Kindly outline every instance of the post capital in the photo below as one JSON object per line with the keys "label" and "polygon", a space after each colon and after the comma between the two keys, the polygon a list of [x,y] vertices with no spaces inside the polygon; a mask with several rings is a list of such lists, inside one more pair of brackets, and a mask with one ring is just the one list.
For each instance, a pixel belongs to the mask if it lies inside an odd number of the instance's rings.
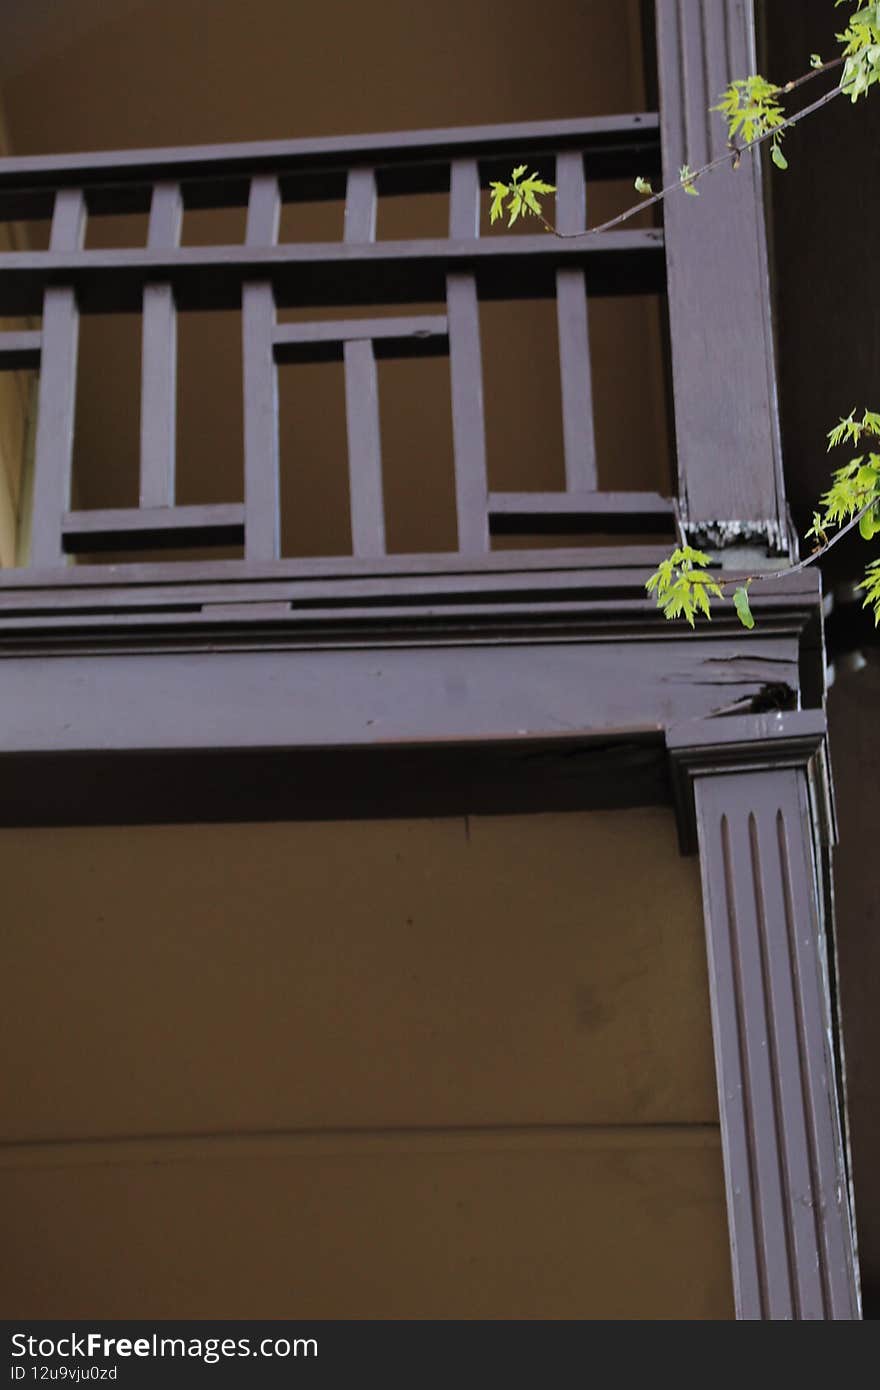
{"label": "post capital", "polygon": [[809,779],[815,798],[819,825],[824,843],[836,843],[836,828],[827,751],[827,720],[823,710],[775,711],[760,714],[689,721],[670,726],[665,733],[673,797],[682,851],[689,854],[698,851],[694,788],[698,779],[750,772],[770,773],[793,768],[803,770]]}

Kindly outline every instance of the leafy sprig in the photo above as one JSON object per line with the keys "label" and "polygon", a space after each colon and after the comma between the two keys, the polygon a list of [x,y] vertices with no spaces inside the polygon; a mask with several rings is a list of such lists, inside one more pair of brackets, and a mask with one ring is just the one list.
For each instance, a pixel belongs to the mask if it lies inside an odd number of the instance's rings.
{"label": "leafy sprig", "polygon": [[705,570],[712,563],[710,555],[684,544],[663,561],[644,586],[649,593],[656,593],[657,606],[662,609],[667,620],[683,616],[693,629],[698,612],[711,620],[710,595],[721,596],[723,591],[716,578]]}
{"label": "leafy sprig", "polygon": [[747,145],[771,135],[771,158],[777,167],[785,169],[789,166],[781,148],[781,140],[786,128],[786,115],[779,99],[783,89],[758,74],[731,82],[711,110],[721,112],[727,123],[729,145],[738,152],[740,140]]}
{"label": "leafy sprig", "polygon": [[[749,603],[748,587],[759,579],[780,579],[814,562],[856,524],[865,541],[880,533],[880,452],[868,448],[833,472],[831,485],[819,500],[821,509],[813,512],[812,525],[806,535],[817,543],[806,559],[762,575],[713,576],[703,573],[711,558],[683,544],[670,554],[646,582],[646,592],[656,595],[657,605],[668,619],[684,617],[692,627],[698,613],[710,618],[709,598],[722,596],[730,584],[738,585],[732,595],[735,612],[744,627],[751,629],[755,624]],[[828,432],[828,449],[876,440],[880,446],[880,413],[866,410],[858,418],[854,409]],[[865,579],[858,587],[865,591],[864,606],[873,608],[876,625],[880,623],[880,560],[869,563]]]}
{"label": "leafy sprig", "polygon": [[[540,178],[537,173],[528,174],[528,165],[521,165],[513,170],[510,183],[495,181],[491,182],[490,224],[494,224],[506,211],[509,215],[508,228],[512,227],[519,217],[531,215],[546,223],[539,198],[556,191],[556,187]],[[505,208],[505,198],[509,200]]]}
{"label": "leafy sprig", "polygon": [[880,80],[880,3],[872,3],[861,7],[850,18],[844,30],[835,36],[842,47],[844,65],[840,83],[841,90],[854,103]]}
{"label": "leafy sprig", "polygon": [[[880,81],[880,0],[835,0],[835,6],[845,3],[858,6],[837,38],[842,54],[825,63],[819,54],[811,54],[809,71],[780,87],[757,74],[730,83],[711,110],[719,112],[726,121],[730,154],[714,158],[696,170],[683,163],[677,181],[655,192],[650,181],[639,174],[633,186],[645,199],[599,225],[579,232],[560,233],[543,213],[539,197],[557,190],[523,165],[514,169],[509,183],[493,181],[489,223],[493,224],[507,212],[509,228],[521,217],[536,216],[548,230],[561,237],[584,237],[607,231],[677,190],[698,197],[697,181],[724,163],[738,169],[743,153],[769,139],[772,161],[782,171],[789,166],[780,144],[786,131],[842,93],[855,102]],[[807,536],[817,542],[809,557],[761,577],[779,579],[812,563],[856,524],[867,541],[880,531],[880,451],[867,450],[833,472],[831,486],[820,499],[821,510],[815,511]],[[668,620],[683,616],[692,628],[699,613],[711,619],[710,598],[723,596],[725,586],[735,581],[729,576],[719,580],[706,571],[712,560],[683,541],[645,583]],[[865,411],[859,420],[853,411],[828,432],[829,449],[844,444],[858,445],[866,436],[880,441],[880,412]],[[781,102],[793,89],[835,68],[843,69],[837,86],[788,117]],[[755,575],[738,576],[733,602],[739,621],[747,628],[755,627],[747,593]],[[864,604],[874,608],[875,624],[880,622],[880,563],[880,559],[867,565]]]}

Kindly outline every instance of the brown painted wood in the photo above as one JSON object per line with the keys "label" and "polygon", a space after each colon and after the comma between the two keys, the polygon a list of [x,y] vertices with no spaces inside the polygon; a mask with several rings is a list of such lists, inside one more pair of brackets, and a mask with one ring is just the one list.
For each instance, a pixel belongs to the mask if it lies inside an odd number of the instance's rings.
{"label": "brown painted wood", "polygon": [[[179,564],[134,562],[108,572],[106,567],[80,564],[71,570],[14,569],[0,571],[0,606],[7,591],[13,594],[50,587],[56,595],[68,589],[118,587],[135,589],[143,585],[169,584],[174,588],[207,582],[241,585],[298,579],[333,581],[363,574],[394,575],[473,574],[475,578],[501,573],[531,574],[541,570],[561,571],[579,570],[586,575],[606,574],[640,579],[645,570],[655,569],[668,551],[656,544],[539,550],[495,550],[477,560],[451,552],[434,555],[388,555],[377,561],[328,556],[281,559],[273,563],[259,563],[248,560],[193,560],[183,569]],[[792,592],[791,583],[800,591],[813,579],[809,573],[775,583],[773,591]]]}
{"label": "brown painted wood", "polygon": [[448,323],[445,315],[423,316],[414,315],[410,317],[342,320],[277,325],[273,336],[275,360],[280,363],[342,361],[344,344],[365,341],[371,341],[376,359],[442,356],[448,354]]}
{"label": "brown painted wood", "polygon": [[42,348],[42,335],[39,330],[33,331],[10,331],[0,332],[0,371],[25,369],[39,367]]}
{"label": "brown painted wood", "polygon": [[[46,289],[42,310],[42,349],[35,451],[30,561],[35,565],[57,566],[64,563],[61,530],[61,516],[69,508],[71,490],[79,315],[74,289],[62,283]],[[85,202],[81,190],[68,189],[57,193],[50,236],[50,249],[53,254],[76,252],[82,243],[85,226]]]}
{"label": "brown painted wood", "polygon": [[[352,548],[355,556],[369,558],[383,555],[385,551],[385,527],[377,370],[373,343],[367,336],[344,341],[343,352],[346,408]],[[349,245],[368,244],[375,242],[377,199],[375,172],[368,167],[353,169],[348,176],[345,215],[344,240]]]}
{"label": "brown painted wood", "polygon": [[[176,309],[171,284],[151,283],[144,288],[142,332],[142,372],[139,500],[142,507],[173,506],[175,482],[177,343]],[[147,241],[148,249],[168,251],[179,247],[183,208],[179,184],[161,183],[154,188]]]}
{"label": "brown painted wood", "polygon": [[377,557],[385,554],[385,533],[378,389],[375,352],[370,340],[357,340],[344,343],[344,356],[352,547],[354,556],[366,558]]}
{"label": "brown painted wood", "polygon": [[173,284],[178,309],[238,309],[243,282],[271,280],[279,306],[320,306],[443,301],[447,274],[475,275],[481,296],[506,299],[554,297],[557,268],[588,266],[590,294],[657,293],[664,284],[663,232],[651,229],[642,231],[614,230],[581,241],[561,241],[544,234],[476,239],[426,239],[368,244],[318,243],[286,243],[279,245],[184,246],[172,254],[143,248],[6,253],[2,258],[3,277],[0,283],[0,314],[40,313],[45,287],[63,280],[76,286],[82,312],[139,312],[145,285],[154,280]]}
{"label": "brown painted wood", "polygon": [[600,531],[659,532],[674,535],[675,511],[671,500],[652,493],[607,493],[603,492],[569,493],[490,493],[488,507],[490,529],[493,535],[565,533],[573,529]]}
{"label": "brown painted wood", "polygon": [[[746,155],[740,169],[721,168],[699,184],[700,198],[674,194],[664,204],[675,423],[683,519],[697,544],[763,544],[778,552],[789,548],[778,423],[769,282],[759,155]],[[726,151],[726,130],[721,116],[707,111],[730,80],[755,71],[752,0],[704,0],[690,5],[679,0],[657,0],[657,30],[664,182],[673,182],[685,161],[695,168]]]}
{"label": "brown painted wood", "polygon": [[368,639],[351,648],[333,639],[292,651],[257,634],[250,642],[223,647],[216,634],[189,650],[155,650],[155,641],[141,650],[54,654],[51,659],[8,652],[2,659],[5,698],[0,713],[0,746],[8,753],[140,752],[366,746],[458,740],[530,739],[560,733],[580,735],[660,732],[668,723],[703,717],[754,697],[783,680],[796,692],[799,684],[797,633],[738,636],[730,632],[701,641],[698,659],[693,641],[658,630],[639,642],[621,642],[612,631],[584,642],[545,633],[545,640],[460,642],[466,619],[446,637],[433,642],[426,636],[376,652]]}
{"label": "brown painted wood", "polygon": [[658,154],[658,116],[650,112],[564,120],[283,141],[245,142],[225,145],[12,158],[0,159],[0,214],[11,219],[50,216],[56,187],[89,187],[91,209],[99,212],[149,211],[152,187],[158,182],[183,181],[187,206],[240,206],[248,204],[251,177],[258,174],[283,175],[296,182],[296,196],[340,198],[344,193],[347,167],[360,163],[382,167],[385,181],[380,191],[443,191],[447,177],[445,165],[453,158],[492,158],[502,167],[485,169],[485,177],[506,177],[510,160],[569,149],[585,149],[589,177],[617,178],[635,169],[653,173]]}
{"label": "brown painted wood", "polygon": [[[245,555],[248,560],[263,561],[276,559],[280,554],[280,469],[277,370],[273,353],[273,337],[276,321],[275,299],[271,281],[263,279],[244,284],[241,295],[243,344],[245,505],[246,511]],[[277,240],[281,208],[280,193],[277,178],[261,176],[252,180],[246,231],[246,246],[257,248],[272,247]]]}
{"label": "brown painted wood", "polygon": [[[489,547],[486,507],[488,486],[487,474],[481,347],[476,277],[472,274],[455,273],[447,276],[446,293],[450,348],[450,368],[456,500],[459,552],[472,555],[484,553]],[[458,240],[472,240],[476,247],[479,234],[479,178],[476,161],[457,160],[452,164],[450,176],[450,236]]]}
{"label": "brown painted wood", "polygon": [[[566,487],[571,492],[591,492],[597,488],[597,470],[587,318],[587,300],[585,274],[581,269],[557,270],[557,313]],[[583,155],[579,152],[567,152],[556,157],[556,224],[559,231],[567,235],[584,229],[587,225]]]}
{"label": "brown painted wood", "polygon": [[375,170],[368,166],[353,168],[348,174],[344,223],[344,241],[350,244],[371,243],[375,241],[377,209],[377,191]]}
{"label": "brown painted wood", "polygon": [[860,1317],[855,1259],[832,1041],[833,1027],[818,848],[823,816],[827,836],[832,820],[823,763],[825,728],[821,710],[717,721],[714,726],[676,729],[667,737],[687,823],[695,821],[701,858],[717,1074],[738,1317],[749,1319],[847,1320]]}
{"label": "brown painted wood", "polygon": [[84,553],[137,547],[152,548],[228,544],[240,544],[245,538],[245,507],[235,504],[208,505],[106,510],[102,509],[65,513],[62,525],[64,548],[67,553]]}
{"label": "brown painted wood", "polygon": [[[188,605],[224,601],[240,602],[285,599],[300,605],[345,601],[431,602],[444,595],[464,613],[470,603],[515,597],[533,604],[536,617],[557,599],[607,606],[610,613],[620,605],[648,615],[663,631],[670,631],[644,590],[644,571],[662,558],[664,551],[632,546],[634,564],[592,568],[585,562],[591,551],[493,552],[476,568],[473,561],[461,556],[385,557],[380,561],[287,561],[270,565],[252,565],[238,561],[96,565],[81,564],[63,571],[6,570],[0,576],[0,612],[8,615],[36,610],[99,612],[103,608]],[[808,572],[754,587],[750,598],[755,609],[806,630],[819,606],[816,577]],[[717,612],[713,632],[734,619],[729,609]]]}

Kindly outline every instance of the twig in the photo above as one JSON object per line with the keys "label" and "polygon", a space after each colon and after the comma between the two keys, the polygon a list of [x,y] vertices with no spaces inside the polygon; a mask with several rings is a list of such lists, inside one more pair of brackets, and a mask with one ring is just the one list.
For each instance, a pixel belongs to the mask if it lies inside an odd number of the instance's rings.
{"label": "twig", "polygon": [[820,559],[854,527],[868,511],[877,505],[877,498],[870,501],[830,538],[822,545],[813,550],[806,558],[780,569],[761,571],[756,574],[725,575],[724,579],[717,581],[722,589],[729,584],[755,583],[789,577],[804,570]]}
{"label": "twig", "polygon": [[[828,103],[842,92],[841,86],[835,86],[815,101],[788,117],[778,126],[765,132],[743,145],[737,145],[674,183],[667,186],[615,216],[593,227],[578,232],[562,232],[542,214],[535,214],[547,230],[560,239],[572,239],[600,234],[612,229],[651,206],[660,202],[671,193],[692,185],[706,174],[719,167],[732,161],[738,162],[742,155],[768,140],[795,126],[803,119]],[[784,92],[791,90],[824,70],[838,65],[843,59],[835,59],[795,80],[780,90]]]}

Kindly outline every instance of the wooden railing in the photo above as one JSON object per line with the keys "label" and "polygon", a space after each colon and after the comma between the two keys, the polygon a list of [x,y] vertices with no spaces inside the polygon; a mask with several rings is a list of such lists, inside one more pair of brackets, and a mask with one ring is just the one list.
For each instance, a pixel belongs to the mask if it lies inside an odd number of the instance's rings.
{"label": "wooden railing", "polygon": [[[280,559],[277,364],[337,360],[344,362],[353,557],[380,560],[386,553],[376,361],[380,358],[449,355],[459,552],[474,559],[488,552],[492,534],[671,529],[672,503],[656,494],[598,490],[586,295],[657,292],[666,283],[662,231],[620,229],[579,240],[539,234],[480,238],[480,194],[492,178],[507,178],[512,161],[542,158],[542,172],[555,168],[557,224],[564,233],[583,229],[587,182],[650,173],[659,167],[659,126],[654,114],[352,138],[0,161],[0,218],[52,218],[49,250],[0,254],[0,315],[42,315],[41,330],[0,334],[0,368],[40,367],[30,564],[56,568],[78,553],[137,552],[153,548],[241,543],[246,562]],[[479,318],[480,299],[556,298],[566,487],[558,493],[492,493],[488,490]],[[194,309],[241,309],[243,326],[244,500],[241,504],[182,506],[175,501],[176,312]],[[125,509],[74,511],[71,494],[79,316],[98,312],[137,312],[143,315],[139,506]],[[449,192],[449,237],[379,242],[374,238],[378,195]],[[278,244],[281,205],[345,198],[343,241]],[[183,209],[247,206],[246,237],[241,245],[181,246]],[[83,249],[86,218],[121,212],[150,213],[146,247],[108,250]],[[279,324],[278,308],[416,304],[444,300],[446,313]]]}

